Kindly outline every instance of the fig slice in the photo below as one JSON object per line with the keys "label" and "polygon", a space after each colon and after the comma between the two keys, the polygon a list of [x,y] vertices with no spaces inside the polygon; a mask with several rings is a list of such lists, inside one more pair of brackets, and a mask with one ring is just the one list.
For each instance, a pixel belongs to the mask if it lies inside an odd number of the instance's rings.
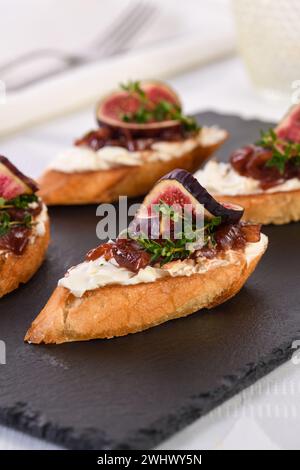
{"label": "fig slice", "polygon": [[12,199],[22,194],[31,194],[37,191],[38,187],[34,181],[30,178],[26,176],[21,172],[5,157],[0,155],[0,197],[7,199]]}
{"label": "fig slice", "polygon": [[279,138],[296,143],[300,143],[300,104],[299,104],[292,107],[275,129],[275,132]]}
{"label": "fig slice", "polygon": [[163,101],[176,105],[181,109],[181,103],[179,98],[175,91],[165,83],[157,81],[144,81],[139,83],[139,87],[145,95],[145,103],[142,103],[142,99],[139,94],[121,89],[112,92],[101,100],[97,105],[96,114],[97,120],[100,126],[105,126],[132,131],[137,131],[146,133],[155,130],[163,130],[176,128],[180,128],[181,124],[178,120],[152,121],[147,123],[125,122],[123,116],[130,113],[136,113],[142,105],[149,109],[160,102]]}
{"label": "fig slice", "polygon": [[196,213],[200,211],[201,206],[204,207],[204,213],[207,218],[217,217],[221,217],[222,223],[237,223],[243,215],[244,209],[240,206],[227,203],[222,204],[214,199],[192,174],[185,170],[181,169],[175,169],[160,179],[144,200],[143,207],[149,208],[153,205],[163,202],[170,206],[179,204],[182,208],[186,204],[191,205]]}

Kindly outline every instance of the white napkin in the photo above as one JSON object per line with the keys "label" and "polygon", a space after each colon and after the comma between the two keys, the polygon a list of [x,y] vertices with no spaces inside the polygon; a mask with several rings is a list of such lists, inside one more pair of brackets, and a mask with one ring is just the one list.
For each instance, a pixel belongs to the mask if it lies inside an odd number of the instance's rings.
{"label": "white napkin", "polygon": [[[158,21],[147,27],[135,45],[129,52],[88,64],[16,92],[7,94],[5,103],[0,105],[0,136],[22,128],[77,109],[94,102],[121,82],[130,79],[155,78],[167,78],[192,67],[221,57],[232,52],[234,48],[234,37],[230,14],[228,10],[227,0],[185,0],[184,4],[176,5],[174,1],[165,0],[163,10],[159,1],[151,0],[156,4]],[[89,13],[89,3],[93,4],[95,9],[100,2],[106,18],[109,14],[116,16],[116,7],[121,1],[101,1],[95,4],[94,0],[80,2],[72,0],[72,8],[69,0],[60,0],[58,5],[65,5],[64,12],[72,16],[74,24],[83,13],[79,6],[84,4],[86,29],[94,28],[94,38],[97,30],[93,20],[90,26],[87,20]],[[88,35],[89,41],[87,41],[82,26],[80,31],[81,37],[74,42],[72,49],[70,42],[70,24],[66,23],[68,51],[79,51],[79,39],[85,38],[86,47],[92,36],[90,30]],[[16,17],[20,24],[14,24],[14,33],[18,35],[20,43],[22,35],[22,24],[29,25],[20,17]],[[42,43],[43,47],[59,47],[56,36],[52,39],[49,27],[47,42]],[[39,27],[38,31],[32,30],[31,36],[44,37]],[[51,16],[59,13],[52,8],[44,14]],[[23,51],[32,50],[31,42]],[[0,62],[4,54],[0,44]],[[42,12],[39,8],[36,14],[41,16]],[[17,55],[16,42],[13,51]],[[0,17],[0,28],[4,25]],[[60,23],[60,15],[55,19]],[[58,25],[54,31],[60,32]],[[58,4],[56,0],[50,4]],[[11,0],[12,6],[16,0]],[[41,22],[40,16],[36,21]],[[34,0],[28,2],[36,4]]]}

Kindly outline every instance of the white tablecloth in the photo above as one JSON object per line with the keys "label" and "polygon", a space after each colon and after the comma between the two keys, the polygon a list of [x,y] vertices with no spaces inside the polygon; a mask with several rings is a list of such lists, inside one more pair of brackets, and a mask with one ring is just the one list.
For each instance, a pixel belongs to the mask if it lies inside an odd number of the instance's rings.
{"label": "white tablecloth", "polygon": [[[235,36],[232,17],[228,5],[228,0],[186,0],[182,3],[171,0],[144,0],[144,4],[152,5],[154,12],[137,37],[128,44],[126,50],[103,60],[99,60],[98,48],[93,46],[96,40],[107,36],[107,26],[114,23],[130,4],[136,5],[140,0],[55,0],[51,0],[51,8],[46,9],[42,3],[35,0],[28,0],[14,8],[14,0],[3,0],[5,7],[5,15],[0,15],[0,28],[2,36],[6,38],[5,42],[0,42],[0,105],[2,100],[1,87],[5,84],[8,91],[5,106],[0,106],[0,137],[16,130],[22,129],[60,115],[62,111],[69,113],[93,103],[120,83],[132,78],[163,78],[176,75],[187,69],[192,69],[201,64],[224,57],[235,50]],[[27,87],[12,91],[9,87],[61,66],[61,62],[50,58],[43,53],[44,59],[16,67],[9,72],[1,70],[1,66],[8,60],[12,60],[21,55],[41,48],[59,51],[67,51],[73,54],[98,59],[69,70]],[[115,27],[115,35],[121,32]]]}
{"label": "white tablecloth", "polygon": [[[300,422],[299,418],[300,388],[300,367],[289,362],[232,399],[205,417],[200,419],[162,444],[159,448],[164,449],[242,449],[253,448],[262,449],[299,448]],[[288,103],[279,102],[267,103],[253,91],[239,59],[235,58],[215,63],[176,78],[172,82],[182,96],[188,111],[212,109],[230,113],[237,113],[249,117],[259,117],[269,120],[279,119],[286,110]],[[24,132],[1,142],[1,153],[9,156],[25,170],[35,175],[39,174],[47,159],[49,159],[58,148],[69,143],[75,135],[79,135],[93,124],[91,107],[71,116],[60,119]],[[12,430],[0,426],[0,449],[55,449],[55,446]]]}

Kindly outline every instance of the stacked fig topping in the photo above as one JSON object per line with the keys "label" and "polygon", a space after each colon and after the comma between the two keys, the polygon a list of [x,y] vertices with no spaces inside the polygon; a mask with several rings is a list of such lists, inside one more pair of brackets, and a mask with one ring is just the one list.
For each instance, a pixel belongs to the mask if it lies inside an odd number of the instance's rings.
{"label": "stacked fig topping", "polygon": [[[128,269],[135,273],[147,266],[162,266],[172,261],[189,259],[210,258],[220,256],[229,249],[243,250],[248,242],[258,242],[260,238],[260,226],[241,222],[243,211],[242,207],[231,205],[223,205],[215,200],[200,184],[191,174],[184,170],[174,170],[159,181],[145,199],[142,207],[135,217],[126,234],[127,238],[119,237],[115,242],[101,245],[88,253],[86,258],[89,262],[103,256],[107,260],[114,259],[120,266]],[[202,217],[202,223],[199,224],[199,216]]]}
{"label": "stacked fig topping", "polygon": [[178,95],[168,86],[160,82],[140,82],[136,81],[121,85],[120,90],[114,92],[102,100],[97,107],[97,118],[100,128],[87,134],[83,138],[76,140],[75,145],[91,147],[94,151],[108,145],[124,147],[131,151],[150,149],[152,144],[156,141],[180,141],[200,130],[194,118],[184,115]]}
{"label": "stacked fig topping", "polygon": [[34,224],[34,217],[40,213],[42,208],[39,200],[35,193],[38,189],[35,182],[20,172],[7,158],[0,156],[0,251],[7,251],[19,255],[23,253],[28,243]]}
{"label": "stacked fig topping", "polygon": [[246,146],[235,151],[231,156],[230,162],[235,171],[244,176],[251,177],[260,181],[260,185],[263,190],[283,183],[292,178],[300,178],[300,105],[299,105],[291,109],[291,111],[275,129],[271,129],[267,132],[262,132],[260,140],[254,145]]}

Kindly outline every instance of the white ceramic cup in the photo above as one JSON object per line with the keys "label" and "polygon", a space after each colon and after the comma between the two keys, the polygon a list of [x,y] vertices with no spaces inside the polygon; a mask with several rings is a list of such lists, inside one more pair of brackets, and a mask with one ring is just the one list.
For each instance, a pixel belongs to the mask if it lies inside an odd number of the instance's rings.
{"label": "white ceramic cup", "polygon": [[250,76],[255,86],[265,94],[279,97],[288,95],[297,94],[297,81],[300,85],[300,0],[232,0],[237,32],[239,50],[248,70]]}

